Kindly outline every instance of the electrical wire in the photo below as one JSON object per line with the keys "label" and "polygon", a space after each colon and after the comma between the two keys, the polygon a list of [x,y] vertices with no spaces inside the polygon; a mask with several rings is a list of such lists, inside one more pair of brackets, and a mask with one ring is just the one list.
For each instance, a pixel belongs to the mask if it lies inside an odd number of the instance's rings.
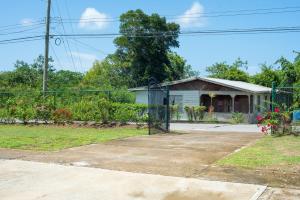
{"label": "electrical wire", "polygon": [[[132,38],[139,37],[145,38],[150,37],[163,37],[182,36],[195,35],[193,36],[207,35],[238,34],[254,34],[277,33],[289,33],[300,32],[300,26],[291,26],[289,27],[267,27],[253,28],[235,29],[237,28],[232,29],[202,30],[195,31],[173,32],[169,31],[165,32],[161,31],[162,32],[149,32],[145,33],[145,32],[136,33],[132,32],[116,33],[101,33],[87,34],[83,33],[73,34],[50,34],[50,38],[64,37],[77,38],[75,39],[82,38],[110,38],[118,36],[122,36],[124,33],[126,37]],[[2,40],[0,40],[0,44],[8,42],[16,42],[24,40],[33,39],[41,39],[45,37],[42,35],[35,35],[37,36],[32,36]]]}
{"label": "electrical wire", "polygon": [[[65,5],[66,9],[67,13],[66,11],[68,17],[70,18],[70,14],[69,10],[68,6],[69,7],[67,3],[67,0],[65,0]],[[82,69],[83,69],[82,58],[81,60],[81,56],[79,53],[78,57],[81,68]],[[71,32],[74,33],[73,24],[70,24],[71,28]],[[75,48],[78,53],[79,51],[77,44],[75,42]]]}
{"label": "electrical wire", "polygon": [[[199,13],[201,12],[195,12],[190,14],[178,15],[160,15],[165,17],[170,20],[173,19],[177,19],[200,18],[204,17],[207,18],[227,17],[238,16],[259,15],[277,14],[286,13],[291,13],[300,12],[300,8],[299,6],[295,6],[293,7],[270,8],[260,9],[236,10],[225,11],[207,12]],[[78,23],[78,21],[99,22],[119,22],[120,18],[121,17],[112,17],[108,18],[86,18],[76,19],[68,18],[62,19],[64,23]],[[293,10],[285,10],[287,9],[295,9]],[[281,11],[277,11],[280,10],[281,8]],[[167,17],[169,16],[170,18]]]}
{"label": "electrical wire", "polygon": [[[66,37],[62,36],[64,38],[63,40],[63,44],[65,45],[64,41],[66,41],[67,45],[67,50],[66,49],[66,47],[64,46],[66,51],[67,51],[69,51],[69,56],[71,57],[71,61],[74,69],[76,71],[78,71],[75,64],[74,59],[71,48],[70,47],[68,40]],[[60,17],[61,20],[61,15],[62,16],[57,2],[56,6],[58,13]],[[64,34],[66,33],[65,26],[64,28],[64,23],[61,21],[61,25],[63,29]]]}

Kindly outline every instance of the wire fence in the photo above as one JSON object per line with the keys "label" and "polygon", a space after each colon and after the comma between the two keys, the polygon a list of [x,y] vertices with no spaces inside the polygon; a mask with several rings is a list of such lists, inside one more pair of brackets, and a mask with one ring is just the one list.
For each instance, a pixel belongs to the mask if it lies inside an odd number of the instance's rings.
{"label": "wire fence", "polygon": [[170,117],[169,100],[169,88],[166,86],[162,87],[154,78],[149,79],[148,92],[148,122],[149,134],[156,134],[160,133],[169,132]]}

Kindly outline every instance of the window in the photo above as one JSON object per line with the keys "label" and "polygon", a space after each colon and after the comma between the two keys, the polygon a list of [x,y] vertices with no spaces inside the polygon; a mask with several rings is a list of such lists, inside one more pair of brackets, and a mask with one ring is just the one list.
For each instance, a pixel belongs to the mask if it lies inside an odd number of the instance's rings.
{"label": "window", "polygon": [[178,105],[179,109],[179,113],[180,111],[182,114],[183,110],[183,96],[181,95],[170,95],[169,100],[169,104],[172,105]]}

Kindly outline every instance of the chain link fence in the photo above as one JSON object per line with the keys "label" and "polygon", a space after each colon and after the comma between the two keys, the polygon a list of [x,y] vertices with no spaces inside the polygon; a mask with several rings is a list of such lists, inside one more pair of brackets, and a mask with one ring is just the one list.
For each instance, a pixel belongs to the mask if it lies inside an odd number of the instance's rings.
{"label": "chain link fence", "polygon": [[149,134],[155,134],[169,132],[170,117],[169,100],[169,90],[167,86],[162,86],[153,78],[152,77],[149,81],[148,88],[148,124]]}

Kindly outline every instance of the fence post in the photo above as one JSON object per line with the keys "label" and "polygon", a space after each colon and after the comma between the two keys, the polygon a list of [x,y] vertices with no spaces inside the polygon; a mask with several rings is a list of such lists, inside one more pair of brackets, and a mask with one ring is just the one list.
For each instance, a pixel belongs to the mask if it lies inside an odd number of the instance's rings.
{"label": "fence post", "polygon": [[166,88],[167,92],[166,94],[167,94],[166,102],[167,100],[166,104],[167,102],[167,112],[166,110],[167,114],[166,112],[167,116],[167,120],[166,124],[167,122],[167,127],[166,128],[168,133],[170,130],[170,114],[169,99],[169,87],[167,84]]}
{"label": "fence post", "polygon": [[272,82],[272,91],[271,96],[272,94],[271,107],[271,111],[274,112],[275,107],[274,107],[276,92],[276,87],[275,82]]}

